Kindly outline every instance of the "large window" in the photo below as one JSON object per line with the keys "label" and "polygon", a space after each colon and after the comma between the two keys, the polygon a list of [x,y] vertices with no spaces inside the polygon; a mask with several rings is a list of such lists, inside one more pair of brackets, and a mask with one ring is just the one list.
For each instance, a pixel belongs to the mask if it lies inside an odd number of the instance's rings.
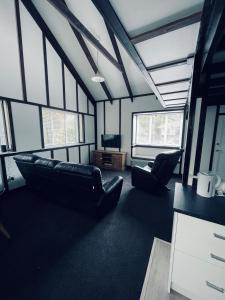
{"label": "large window", "polygon": [[170,147],[181,147],[182,130],[183,116],[183,111],[170,111],[172,112],[138,113],[133,115],[133,145],[142,145]]}
{"label": "large window", "polygon": [[[43,122],[44,138],[45,146],[53,146],[79,143],[80,139],[78,134],[82,134],[82,127],[79,131],[78,114],[51,109],[47,109],[43,108],[42,110]],[[81,114],[81,118],[83,117]]]}

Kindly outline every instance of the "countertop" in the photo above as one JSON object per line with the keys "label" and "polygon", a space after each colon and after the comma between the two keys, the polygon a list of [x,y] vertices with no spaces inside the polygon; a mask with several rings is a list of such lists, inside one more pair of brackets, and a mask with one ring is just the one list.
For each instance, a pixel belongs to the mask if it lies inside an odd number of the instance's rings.
{"label": "countertop", "polygon": [[180,183],[176,183],[175,187],[174,202],[174,211],[198,218],[225,226],[225,196],[221,197],[216,196],[211,198],[207,198],[197,195],[195,191],[189,186],[184,186]]}

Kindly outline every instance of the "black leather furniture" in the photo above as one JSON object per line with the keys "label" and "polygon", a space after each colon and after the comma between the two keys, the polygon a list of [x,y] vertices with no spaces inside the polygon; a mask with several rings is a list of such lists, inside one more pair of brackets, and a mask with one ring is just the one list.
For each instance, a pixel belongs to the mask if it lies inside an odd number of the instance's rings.
{"label": "black leather furniture", "polygon": [[105,213],[116,206],[119,200],[124,178],[117,176],[110,181],[103,184],[100,169],[94,166],[69,163],[51,159],[41,158],[32,154],[21,154],[14,157],[16,163],[28,186],[34,191],[38,192],[46,199],[56,203],[92,214],[97,215],[101,215]]}
{"label": "black leather furniture", "polygon": [[173,174],[173,172],[182,154],[183,150],[178,150],[174,151],[170,151],[158,154],[155,159],[154,163],[149,161],[148,165],[143,168],[136,166],[132,167],[132,185],[138,188],[150,191],[155,191],[163,189],[166,189],[166,186]]}

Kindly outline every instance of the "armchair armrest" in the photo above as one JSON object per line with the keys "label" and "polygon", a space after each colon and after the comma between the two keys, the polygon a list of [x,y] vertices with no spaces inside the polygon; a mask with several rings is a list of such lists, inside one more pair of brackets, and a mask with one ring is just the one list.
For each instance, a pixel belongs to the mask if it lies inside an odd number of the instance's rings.
{"label": "armchair armrest", "polygon": [[121,176],[117,176],[115,177],[111,180],[107,182],[106,181],[103,185],[103,188],[105,193],[108,194],[114,191],[114,188],[115,190],[117,186],[118,188],[121,184],[122,186],[123,181],[123,178]]}

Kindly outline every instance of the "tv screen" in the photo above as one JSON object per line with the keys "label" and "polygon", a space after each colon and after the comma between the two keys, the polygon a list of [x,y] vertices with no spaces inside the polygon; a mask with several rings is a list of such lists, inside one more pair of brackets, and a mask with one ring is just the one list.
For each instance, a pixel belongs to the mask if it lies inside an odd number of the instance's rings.
{"label": "tv screen", "polygon": [[104,136],[102,133],[102,147],[116,148],[120,148],[121,146],[121,135],[105,134]]}

